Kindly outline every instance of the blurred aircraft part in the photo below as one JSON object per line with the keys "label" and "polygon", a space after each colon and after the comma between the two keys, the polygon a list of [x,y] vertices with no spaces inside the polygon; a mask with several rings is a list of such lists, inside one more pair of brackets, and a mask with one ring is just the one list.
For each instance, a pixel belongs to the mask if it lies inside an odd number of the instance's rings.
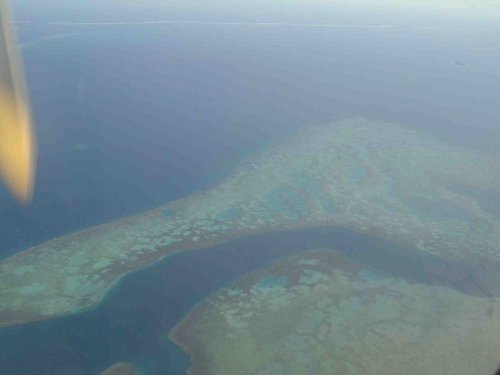
{"label": "blurred aircraft part", "polygon": [[4,0],[0,0],[0,173],[12,194],[21,202],[29,203],[32,197],[36,156],[35,138],[32,129],[28,100],[25,87],[24,76],[20,58],[18,55],[16,38],[11,26],[10,12]]}

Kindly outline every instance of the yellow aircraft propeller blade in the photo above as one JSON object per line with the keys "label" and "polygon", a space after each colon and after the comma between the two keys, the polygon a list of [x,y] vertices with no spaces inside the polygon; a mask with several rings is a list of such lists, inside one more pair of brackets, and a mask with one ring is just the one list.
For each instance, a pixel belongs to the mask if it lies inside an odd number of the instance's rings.
{"label": "yellow aircraft propeller blade", "polygon": [[20,202],[29,203],[32,197],[36,154],[34,134],[32,130],[29,108],[25,87],[23,72],[20,59],[17,52],[16,41],[14,34],[11,30],[9,11],[4,0],[0,0],[0,174],[3,178],[7,187]]}

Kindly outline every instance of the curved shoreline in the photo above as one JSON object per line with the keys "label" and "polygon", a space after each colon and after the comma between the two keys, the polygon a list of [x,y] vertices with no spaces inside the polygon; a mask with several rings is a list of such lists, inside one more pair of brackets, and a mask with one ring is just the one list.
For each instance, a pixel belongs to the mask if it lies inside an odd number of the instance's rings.
{"label": "curved shoreline", "polygon": [[[190,355],[191,365],[186,373],[190,375],[231,374],[246,374],[278,368],[283,373],[303,374],[304,366],[315,366],[318,374],[335,374],[347,365],[356,373],[363,374],[372,367],[376,374],[396,373],[423,357],[427,358],[412,374],[423,373],[427,367],[437,369],[462,361],[468,373],[477,373],[472,369],[493,370],[496,364],[493,354],[500,344],[493,330],[500,324],[500,300],[496,298],[481,298],[461,293],[449,288],[408,282],[340,258],[331,258],[336,252],[332,250],[310,250],[280,258],[268,267],[242,275],[239,279],[198,303],[168,334],[169,339]],[[368,329],[359,337],[359,327]],[[340,365],[328,360],[336,356]],[[360,319],[349,320],[351,313]],[[401,359],[392,363],[390,356]],[[385,354],[371,356],[372,351]],[[470,340],[467,344],[454,344]],[[436,356],[436,349],[443,355]],[[331,354],[325,358],[325,350]]]}
{"label": "curved shoreline", "polygon": [[109,368],[98,375],[139,375],[138,371],[136,369],[132,364],[122,362],[114,365]]}
{"label": "curved shoreline", "polygon": [[[92,309],[67,316],[61,316],[48,321],[19,326],[0,331],[1,346],[6,348],[6,356],[14,356],[13,350],[7,348],[10,343],[14,344],[13,348],[23,345],[35,336],[42,335],[49,346],[60,339],[56,332],[69,333],[76,327],[84,327],[89,322],[94,322],[96,333],[113,341],[116,348],[122,346],[121,337],[129,337],[123,345],[138,346],[137,339],[160,343],[174,326],[179,323],[195,307],[247,273],[257,273],[269,267],[279,259],[316,248],[335,248],[348,260],[396,277],[407,277],[413,283],[426,283],[430,285],[443,285],[473,295],[480,295],[479,290],[466,290],[469,282],[473,282],[484,272],[488,272],[488,268],[475,267],[465,262],[447,261],[435,256],[427,255],[415,249],[408,249],[380,238],[357,233],[337,227],[316,227],[297,231],[263,233],[242,237],[211,247],[179,253],[154,264],[147,268],[131,272],[109,291],[101,302]],[[164,358],[172,358],[178,368],[186,369],[189,365],[188,357],[169,339],[166,345],[154,345],[149,352]],[[125,356],[142,368],[147,364],[133,358],[143,358],[146,353],[136,354],[133,349]],[[135,332],[142,327],[141,320],[148,320],[145,336],[135,337]],[[30,366],[19,363],[17,367],[24,370],[15,374],[36,373]],[[38,354],[27,348],[25,355],[32,358],[31,363],[37,363]],[[123,323],[123,329],[109,329],[109,320]],[[100,360],[100,352],[93,352],[86,360]],[[12,361],[5,363],[0,360],[0,372],[12,365]],[[198,361],[203,360],[202,352],[195,350],[193,358]],[[56,344],[53,350],[64,353],[72,354]],[[488,288],[494,287],[492,283],[485,282]],[[498,287],[493,293],[500,295]],[[99,348],[101,344],[96,342],[94,347]],[[469,279],[465,279],[460,275],[468,275]],[[78,335],[71,334],[73,338],[78,339]],[[150,306],[145,311],[141,306]],[[68,343],[75,340],[67,337]],[[124,357],[113,357],[118,361]],[[496,271],[492,264],[489,269]],[[196,319],[197,313],[190,316]],[[167,368],[168,362],[161,365]],[[500,282],[496,277],[497,287]],[[478,279],[478,284],[485,280]]]}
{"label": "curved shoreline", "polygon": [[174,328],[170,330],[167,336],[169,340],[182,349],[189,357],[191,363],[189,367],[186,371],[186,375],[191,375],[195,374],[196,366],[203,366],[203,362],[200,355],[196,353],[195,349],[189,346],[186,341],[182,339],[178,336],[180,332],[184,329],[184,326],[189,324],[190,320],[197,314],[197,310],[201,309],[201,303],[199,303],[180,321]]}
{"label": "curved shoreline", "polygon": [[[452,148],[421,132],[391,124],[363,119],[353,119],[308,129],[245,160],[226,177],[212,187],[149,211],[76,232],[25,250],[0,262],[0,327],[81,311],[95,305],[124,274],[147,266],[174,252],[207,247],[239,237],[264,232],[305,228],[328,225],[340,226],[362,233],[375,235],[416,248],[423,253],[432,254],[449,259],[500,262],[500,246],[496,238],[500,232],[500,220],[489,206],[470,195],[470,189],[491,189],[500,186],[500,169],[498,161]],[[477,169],[478,162],[484,164],[484,169]],[[458,191],[449,187],[459,184]]]}

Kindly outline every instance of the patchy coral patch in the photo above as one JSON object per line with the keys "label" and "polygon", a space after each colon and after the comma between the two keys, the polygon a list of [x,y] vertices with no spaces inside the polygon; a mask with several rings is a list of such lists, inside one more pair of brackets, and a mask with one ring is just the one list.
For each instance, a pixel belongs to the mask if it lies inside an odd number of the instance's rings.
{"label": "patchy coral patch", "polygon": [[[302,133],[270,148],[241,163],[226,179],[208,189],[147,212],[61,237],[21,252],[0,262],[0,326],[41,319],[90,307],[100,300],[113,284],[126,272],[144,267],[164,256],[178,251],[210,246],[233,238],[265,231],[287,230],[326,225],[337,226],[382,237],[448,259],[495,262],[500,261],[500,216],[497,209],[498,195],[478,196],[474,191],[500,191],[500,161],[443,144],[429,134],[388,123],[358,118],[305,129]],[[494,203],[487,204],[488,196]],[[314,282],[316,276],[307,276]]]}
{"label": "patchy coral patch", "polygon": [[492,374],[498,364],[500,317],[500,300],[496,298],[484,298],[463,294],[446,287],[417,284],[367,269],[345,259],[334,250],[317,250],[279,260],[272,268],[248,274],[195,307],[168,335],[190,355],[192,363],[188,373],[192,375],[259,374],[287,375],[320,374],[382,375],[393,374]]}

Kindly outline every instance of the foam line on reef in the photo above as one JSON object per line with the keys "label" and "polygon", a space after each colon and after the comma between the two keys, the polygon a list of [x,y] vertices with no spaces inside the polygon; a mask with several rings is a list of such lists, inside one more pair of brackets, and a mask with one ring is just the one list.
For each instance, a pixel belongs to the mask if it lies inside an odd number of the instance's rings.
{"label": "foam line on reef", "polygon": [[104,26],[138,25],[172,24],[181,24],[204,25],[219,25],[242,26],[263,26],[286,27],[314,27],[337,28],[370,28],[368,29],[377,28],[394,28],[399,27],[394,25],[344,24],[325,24],[303,23],[291,23],[269,22],[217,22],[203,21],[161,20],[159,21],[133,21],[111,22],[69,22],[63,21],[51,22],[47,22],[47,25],[56,25],[61,26],[72,25],[95,26],[103,25]]}

